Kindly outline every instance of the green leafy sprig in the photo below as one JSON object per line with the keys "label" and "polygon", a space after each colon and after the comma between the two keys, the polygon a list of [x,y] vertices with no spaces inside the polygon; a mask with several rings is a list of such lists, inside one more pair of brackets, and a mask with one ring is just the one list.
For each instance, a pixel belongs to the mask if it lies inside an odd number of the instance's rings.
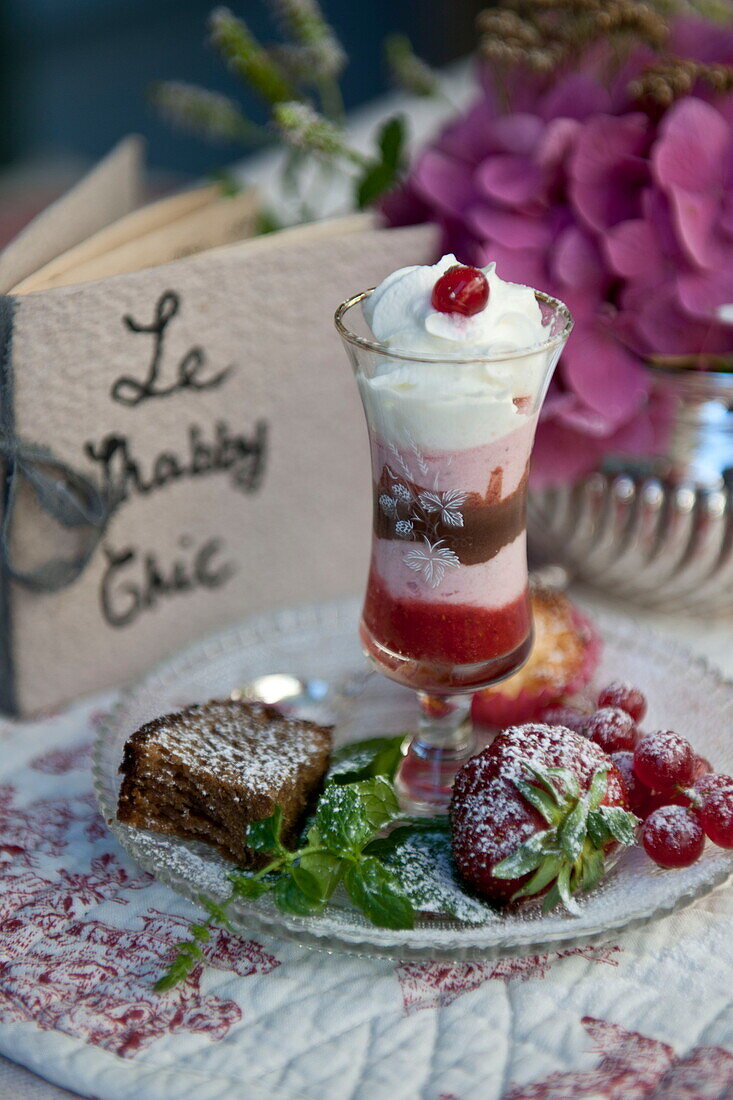
{"label": "green leafy sprig", "polygon": [[343,132],[339,126],[307,104],[299,101],[290,101],[274,104],[272,111],[273,123],[287,145],[301,152],[307,152],[320,157],[342,159],[363,167],[367,165],[367,158],[347,145]]}
{"label": "green leafy sprig", "polygon": [[526,763],[528,778],[515,780],[515,785],[529,804],[541,814],[549,828],[536,833],[493,868],[494,876],[501,879],[517,879],[533,872],[532,876],[513,896],[512,900],[536,895],[549,888],[543,901],[543,911],[547,912],[561,902],[570,913],[578,913],[575,893],[594,889],[604,874],[606,849],[614,842],[627,846],[634,844],[639,818],[620,807],[602,804],[607,788],[608,767],[599,768],[594,774],[587,792],[582,795],[576,775],[564,768],[540,767]]}
{"label": "green leafy sprig", "polygon": [[[247,845],[254,850],[269,855],[266,865],[256,873],[240,870],[228,874],[232,893],[219,903],[200,898],[209,920],[190,926],[190,938],[177,944],[175,958],[155,986],[156,991],[164,992],[186,978],[204,958],[203,944],[208,941],[215,923],[231,928],[227,908],[239,898],[256,899],[269,892],[280,911],[302,917],[320,913],[341,883],[353,904],[376,926],[402,930],[414,927],[414,908],[396,876],[381,861],[381,856],[412,831],[440,827],[436,822],[416,821],[402,816],[391,780],[399,762],[403,737],[374,738],[348,746],[334,753],[333,767],[313,817],[309,820],[301,846],[293,852],[282,843],[282,810],[277,806],[272,815],[248,826]],[[380,837],[385,828],[400,821],[395,840]]]}
{"label": "green leafy sprig", "polygon": [[440,93],[440,84],[437,74],[427,63],[415,54],[410,40],[406,35],[397,33],[389,35],[385,40],[384,45],[385,57],[391,78],[396,85],[411,94],[421,97],[430,97]]}
{"label": "green leafy sprig", "polygon": [[237,103],[228,97],[181,81],[170,81],[152,85],[150,92],[151,102],[172,127],[197,135],[208,142],[242,142],[261,144],[266,140],[267,134],[243,115]]}
{"label": "green leafy sprig", "polygon": [[404,734],[391,737],[376,737],[343,746],[335,751],[332,755],[328,778],[329,783],[346,784],[380,776],[393,780],[402,756],[402,747],[405,739]]}
{"label": "green leafy sprig", "polygon": [[277,103],[297,98],[297,91],[281,68],[264,47],[260,44],[242,19],[236,16],[227,7],[218,7],[210,14],[209,21],[211,40],[233,73],[246,83],[268,103]]}
{"label": "green leafy sprig", "polygon": [[[382,194],[396,185],[407,167],[405,118],[395,114],[377,131],[374,150],[366,154],[350,145],[343,127],[344,110],[339,78],[347,62],[346,53],[316,0],[266,0],[285,40],[270,44],[260,42],[243,19],[225,7],[216,7],[209,17],[209,41],[232,73],[267,105],[267,122],[262,125],[248,118],[236,101],[182,81],[161,81],[151,88],[151,99],[161,114],[173,125],[208,140],[256,145],[280,140],[287,150],[282,169],[283,192],[297,201],[298,219],[305,222],[315,215],[307,192],[316,187],[319,191],[334,172],[350,175],[357,207],[361,209],[376,202]],[[428,65],[415,55],[408,39],[400,35],[389,38],[385,45],[386,58],[394,79],[417,96],[440,95],[440,83]],[[268,231],[279,226],[271,212],[265,212],[261,228]],[[316,173],[302,171],[309,160],[317,164]]]}

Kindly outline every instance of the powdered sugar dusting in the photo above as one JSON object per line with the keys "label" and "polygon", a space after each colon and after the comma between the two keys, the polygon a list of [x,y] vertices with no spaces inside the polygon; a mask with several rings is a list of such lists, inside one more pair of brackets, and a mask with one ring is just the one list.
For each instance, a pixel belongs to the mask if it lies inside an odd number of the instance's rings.
{"label": "powdered sugar dusting", "polygon": [[443,832],[425,832],[410,837],[393,853],[384,860],[397,875],[405,892],[417,910],[426,914],[450,915],[465,923],[480,924],[500,919],[498,914],[485,903],[468,895],[458,881],[451,855],[449,837]]}
{"label": "powdered sugar dusting", "polygon": [[330,741],[330,730],[312,723],[286,717],[268,706],[228,700],[221,700],[190,707],[180,712],[157,719],[138,733],[151,750],[146,753],[142,772],[161,778],[167,773],[172,776],[183,764],[197,773],[200,778],[230,785],[245,786],[252,793],[270,795],[292,781],[303,767],[323,757],[324,748]]}
{"label": "powdered sugar dusting", "polygon": [[656,809],[645,821],[643,831],[645,842],[653,845],[664,844],[666,849],[679,852],[686,851],[689,844],[694,843],[699,840],[702,830],[698,818],[686,808],[678,805],[671,805]]}
{"label": "powdered sugar dusting", "polygon": [[526,801],[517,788],[516,782],[528,778],[527,765],[565,768],[576,776],[582,791],[587,791],[595,771],[604,766],[609,768],[608,787],[604,801],[626,806],[625,794],[621,779],[609,758],[599,746],[563,727],[535,723],[512,728],[499,735],[489,747],[463,767],[456,778],[451,807],[451,823],[455,858],[464,877],[479,891],[493,897],[506,898],[515,892],[516,884],[509,880],[495,880],[491,873],[494,866],[517,849],[520,844],[546,825],[540,814]]}

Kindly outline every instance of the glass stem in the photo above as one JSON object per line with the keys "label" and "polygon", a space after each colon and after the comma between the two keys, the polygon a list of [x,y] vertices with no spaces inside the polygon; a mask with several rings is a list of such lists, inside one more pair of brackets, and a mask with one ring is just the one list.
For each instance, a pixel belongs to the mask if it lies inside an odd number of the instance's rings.
{"label": "glass stem", "polygon": [[471,693],[445,697],[419,691],[420,718],[417,732],[407,739],[404,746],[404,757],[397,774],[396,785],[403,807],[412,814],[430,815],[447,813],[455,774],[476,751],[476,743],[470,718]]}
{"label": "glass stem", "polygon": [[417,737],[426,747],[460,751],[473,741],[473,733],[469,715],[472,696],[468,694],[447,697],[434,695],[427,692],[418,692],[418,701],[420,708],[420,717]]}

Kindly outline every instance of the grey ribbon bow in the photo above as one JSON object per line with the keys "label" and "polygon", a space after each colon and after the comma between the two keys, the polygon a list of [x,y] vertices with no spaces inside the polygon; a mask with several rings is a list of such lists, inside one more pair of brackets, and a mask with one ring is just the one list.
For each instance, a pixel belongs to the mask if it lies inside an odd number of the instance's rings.
{"label": "grey ribbon bow", "polygon": [[[46,448],[20,439],[15,433],[14,390],[11,362],[13,323],[16,302],[10,295],[0,295],[0,464],[5,468],[2,483],[2,521],[0,525],[0,566],[4,575],[34,591],[54,592],[72,583],[85,568],[104,532],[116,505],[92,480],[58,459]],[[79,532],[80,548],[78,555],[71,558],[54,558],[30,571],[15,568],[11,559],[12,534],[18,487],[24,480],[31,488],[40,507],[64,527]],[[9,642],[7,638],[0,648],[0,698],[5,696],[1,686],[10,676]],[[10,611],[8,590],[0,582],[0,609],[7,634]]]}
{"label": "grey ribbon bow", "polygon": [[[0,559],[5,572],[17,582],[34,591],[53,592],[70,585],[84,570],[105,531],[115,505],[96,485],[92,480],[58,459],[46,448],[19,439],[0,436],[0,458],[6,469],[6,491],[4,512],[0,532]],[[11,559],[12,532],[18,485],[23,479],[32,490],[40,507],[64,527],[78,531],[81,547],[77,555],[71,558],[56,557],[28,572],[15,567]]]}

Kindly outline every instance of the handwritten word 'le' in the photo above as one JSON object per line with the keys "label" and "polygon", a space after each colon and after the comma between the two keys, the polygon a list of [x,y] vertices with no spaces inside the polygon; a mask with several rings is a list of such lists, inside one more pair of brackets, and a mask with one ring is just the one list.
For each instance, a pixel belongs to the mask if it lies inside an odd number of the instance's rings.
{"label": "handwritten word 'le'", "polygon": [[181,548],[188,552],[186,558],[178,557],[166,567],[162,566],[153,552],[142,552],[130,546],[120,551],[104,546],[106,562],[101,584],[100,597],[102,613],[109,626],[121,628],[133,623],[142,612],[154,609],[162,598],[189,593],[197,589],[216,589],[225,584],[236,571],[232,562],[216,562],[224,547],[221,539],[211,538],[190,554],[191,540],[187,535],[178,540]]}
{"label": "handwritten word 'le'", "polygon": [[140,381],[130,376],[120,376],[110,390],[112,399],[131,408],[149,399],[166,397],[178,391],[188,389],[200,391],[218,387],[233,369],[231,365],[208,379],[202,379],[199,372],[206,367],[206,355],[202,348],[195,346],[188,351],[179,363],[175,380],[166,386],[160,379],[167,326],[180,310],[180,296],[170,289],[163,293],[156,304],[155,318],[150,325],[141,324],[128,314],[123,317],[124,324],[134,333],[152,335],[154,339],[152,356],[145,381]]}

